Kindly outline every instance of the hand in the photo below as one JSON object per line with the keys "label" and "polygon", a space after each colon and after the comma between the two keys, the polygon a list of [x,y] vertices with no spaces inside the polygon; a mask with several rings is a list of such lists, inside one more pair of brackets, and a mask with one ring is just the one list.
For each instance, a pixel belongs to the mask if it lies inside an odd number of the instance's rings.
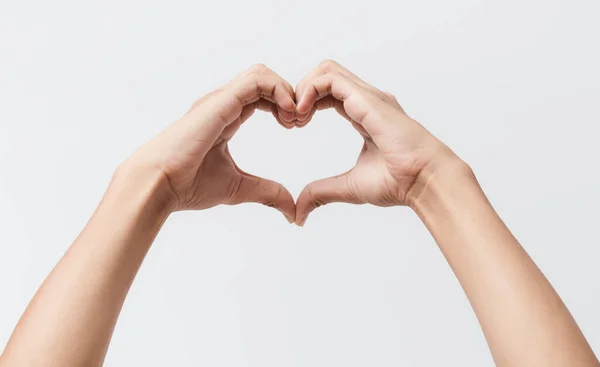
{"label": "hand", "polygon": [[205,209],[221,204],[231,205],[249,202],[261,203],[275,208],[282,212],[291,223],[295,218],[295,203],[290,193],[281,184],[245,173],[234,162],[226,145],[242,124],[258,109],[271,112],[282,126],[289,128],[294,127],[295,109],[293,88],[279,76],[263,65],[257,65],[237,77],[221,88],[196,101],[187,113],[153,140],[137,151],[124,165],[157,169],[166,176],[176,202],[174,210]]}
{"label": "hand", "polygon": [[364,145],[354,169],[337,176],[313,182],[306,186],[297,199],[296,221],[297,225],[303,225],[310,212],[322,205],[335,202],[358,204],[370,203],[379,206],[411,205],[427,181],[427,177],[440,165],[449,160],[456,160],[456,156],[442,143],[417,122],[407,116],[393,95],[381,91],[367,84],[349,71],[333,61],[327,60],[307,75],[296,88],[296,97],[297,105],[296,114],[298,126],[305,126],[311,119],[316,110],[335,108],[337,112],[349,121],[352,125],[364,138]]}

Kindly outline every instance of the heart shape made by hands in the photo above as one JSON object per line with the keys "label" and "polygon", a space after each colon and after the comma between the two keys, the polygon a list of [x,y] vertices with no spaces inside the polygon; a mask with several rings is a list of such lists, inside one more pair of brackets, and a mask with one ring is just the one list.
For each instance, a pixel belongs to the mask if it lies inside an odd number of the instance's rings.
{"label": "heart shape made by hands", "polygon": [[[394,97],[371,86],[343,67],[332,61],[325,61],[305,76],[295,88],[264,65],[259,65],[242,74],[223,87],[199,99],[185,115],[144,148],[139,156],[163,170],[177,199],[176,210],[205,209],[221,204],[232,205],[247,202],[261,203],[276,208],[284,214],[288,221],[303,225],[310,212],[319,206],[335,202],[358,204],[368,203],[380,206],[409,205],[424,183],[416,184],[419,174],[430,162],[430,158],[442,151],[448,155],[450,151],[417,122],[408,117]],[[288,129],[306,126],[318,110],[333,109],[348,121],[363,138],[364,143],[355,166],[346,173],[308,183],[295,202],[288,190],[278,183],[246,173],[237,166],[228,150],[228,143],[244,122],[250,118],[257,109],[270,112],[281,125]]]}
{"label": "heart shape made by hands", "polygon": [[[260,198],[253,200],[276,208],[283,212],[289,220],[303,226],[309,213],[319,206],[335,202],[358,204],[368,203],[380,206],[406,205],[408,192],[424,164],[424,158],[413,154],[421,139],[428,142],[434,139],[421,125],[408,117],[393,95],[381,91],[367,84],[352,73],[335,62],[327,60],[304,78],[293,91],[296,103],[294,112],[280,107],[272,96],[264,96],[255,102],[255,109],[271,112],[276,120],[285,128],[304,127],[310,122],[317,111],[328,109],[334,109],[351,124],[364,140],[363,146],[355,166],[350,170],[339,175],[311,182],[302,191],[294,204],[291,194],[281,184],[258,178],[254,182],[258,187],[262,181],[265,201]],[[405,142],[397,139],[407,132],[411,134]],[[390,120],[399,121],[395,124],[390,124]],[[290,210],[295,209],[293,216]],[[237,131],[237,125],[232,132]],[[242,192],[249,192],[243,188]],[[243,174],[247,174],[237,168]]]}

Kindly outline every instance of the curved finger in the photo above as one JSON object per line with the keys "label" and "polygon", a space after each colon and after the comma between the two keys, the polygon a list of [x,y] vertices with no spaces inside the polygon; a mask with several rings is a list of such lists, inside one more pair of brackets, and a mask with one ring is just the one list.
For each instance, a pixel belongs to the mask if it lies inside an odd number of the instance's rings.
{"label": "curved finger", "polygon": [[275,105],[274,114],[278,120],[285,126],[294,127],[295,111],[296,108],[294,100],[294,95],[289,92],[284,81],[280,77],[272,75],[252,74],[232,87],[232,92],[242,108],[261,100],[272,102]]}
{"label": "curved finger", "polygon": [[318,100],[327,96],[331,96],[343,102],[352,95],[359,93],[360,87],[350,80],[340,74],[328,73],[316,77],[313,79],[307,81],[306,86],[302,93],[296,97],[298,102],[296,109],[298,114],[308,114]]}
{"label": "curved finger", "polygon": [[308,113],[302,115],[302,118],[296,120],[296,127],[303,127],[307,125],[312,119],[312,118],[317,111],[326,109],[335,108],[337,112],[349,121],[352,122],[350,118],[346,113],[343,107],[343,103],[331,96],[326,96],[321,98],[316,101],[311,109]]}
{"label": "curved finger", "polygon": [[235,79],[254,74],[261,74],[272,75],[281,78],[283,82],[283,85],[290,95],[294,95],[294,90],[292,86],[284,79],[281,76],[265,65],[261,63],[257,63],[241,74]]}
{"label": "curved finger", "polygon": [[[226,85],[197,102],[195,107],[188,112],[181,120],[180,127],[190,138],[200,141],[211,142],[210,146],[228,126],[235,122],[239,123],[242,112],[249,113],[249,109],[244,108],[262,99],[270,101],[277,106],[277,119],[283,121],[294,115],[295,111],[294,95],[289,90],[282,78],[271,72],[263,73],[254,72],[236,78]],[[293,125],[286,121],[286,125]]]}
{"label": "curved finger", "polygon": [[330,72],[338,72],[344,75],[359,85],[364,84],[363,87],[368,85],[354,74],[345,68],[335,61],[330,59],[326,59],[320,63],[317,67],[310,71],[298,84],[296,90],[297,95],[302,95],[307,84],[307,81],[311,80],[319,76],[326,74]]}
{"label": "curved finger", "polygon": [[345,76],[356,83],[358,85],[364,88],[369,90],[383,100],[397,104],[399,106],[397,101],[394,96],[389,93],[385,92],[374,86],[368,83],[362,79],[345,67],[333,60],[326,60],[321,63],[321,68],[326,72],[337,72]]}
{"label": "curved finger", "polygon": [[245,106],[240,116],[241,123],[242,123],[249,119],[253,115],[254,111],[259,110],[266,112],[270,112],[280,125],[288,129],[289,129],[295,126],[294,120],[290,121],[282,116],[282,111],[278,108],[276,104],[270,101],[262,98],[252,104]]}
{"label": "curved finger", "polygon": [[[298,98],[297,109],[298,113],[304,113],[309,111],[316,106],[317,102],[325,97],[330,96],[341,102],[346,117],[363,127],[370,137],[375,138],[385,133],[385,131],[390,132],[384,121],[390,121],[395,120],[391,114],[398,113],[397,109],[381,99],[370,91],[361,87],[348,78],[341,74],[332,72],[318,77],[309,82],[302,96]],[[332,103],[328,101],[326,103]]]}
{"label": "curved finger", "polygon": [[[279,83],[283,88],[287,93],[291,97],[293,104],[289,104],[289,99],[287,99],[288,108],[283,107],[278,109],[279,117],[287,123],[294,125],[295,115],[295,93],[293,87],[284,79],[278,74],[263,64],[255,64],[250,70],[249,74],[266,75],[273,77],[279,81]],[[277,104],[276,96],[265,95],[261,97]]]}
{"label": "curved finger", "polygon": [[345,111],[343,102],[334,98],[333,96],[326,96],[316,101],[314,106],[309,115],[304,121],[296,121],[296,127],[303,127],[307,125],[311,120],[314,114],[318,111],[329,109],[335,109],[337,113],[343,117],[352,124],[353,127],[364,137],[370,137],[364,127],[352,120]]}
{"label": "curved finger", "polygon": [[243,173],[241,179],[238,189],[233,200],[234,203],[259,203],[277,209],[285,216],[289,223],[294,223],[296,210],[294,199],[287,189],[282,185],[274,181]]}
{"label": "curved finger", "polygon": [[[263,64],[257,64],[250,69],[248,74],[250,75],[253,73],[259,75],[267,75],[273,77],[278,80],[283,87],[287,93],[292,99],[294,103],[291,107],[286,109],[278,108],[278,118],[284,121],[286,127],[290,126],[293,127],[296,116],[295,111],[295,93],[293,87],[284,79],[278,74]],[[264,95],[262,98],[268,100],[277,104],[275,96]],[[289,99],[287,102],[289,103]]]}
{"label": "curved finger", "polygon": [[324,205],[336,202],[342,202],[356,204],[362,203],[357,197],[349,184],[349,176],[347,171],[346,173],[336,176],[312,182],[305,187],[299,196],[296,203],[296,225],[303,226],[309,214],[315,209]]}
{"label": "curved finger", "polygon": [[277,106],[273,103],[264,99],[259,99],[259,100],[244,107],[238,119],[226,127],[222,132],[220,136],[221,140],[229,141],[233,136],[238,131],[242,124],[252,116],[256,110],[259,110],[271,113],[277,122],[283,127],[287,129],[291,129],[295,126],[293,122],[291,123],[285,121],[281,119]]}
{"label": "curved finger", "polygon": [[309,113],[302,115],[305,117],[301,120],[297,120],[295,126],[302,127],[308,124],[316,112],[317,111],[329,109],[335,109],[338,114],[339,114],[347,120],[355,125],[355,122],[349,117],[344,108],[343,102],[330,95],[319,99],[314,103],[313,107]]}
{"label": "curved finger", "polygon": [[278,107],[285,111],[291,112],[295,112],[294,94],[288,89],[287,82],[275,73],[268,73],[264,74],[258,73],[253,73],[234,81],[229,87],[229,90],[237,100],[242,107],[246,105],[254,102],[261,98],[274,102]]}
{"label": "curved finger", "polygon": [[[303,94],[305,88],[309,80],[313,79],[319,76],[332,72],[340,73],[360,86],[373,92],[379,95],[383,98],[388,98],[386,94],[363,80],[351,71],[335,61],[330,59],[327,59],[322,62],[314,69],[303,78],[296,88],[296,95],[297,97]],[[303,121],[303,116],[299,116],[297,120]]]}
{"label": "curved finger", "polygon": [[238,119],[246,106],[252,104],[261,99],[264,99],[272,102],[277,106],[279,116],[284,120],[292,120],[295,113],[295,96],[288,83],[279,76],[263,65],[258,65],[251,69],[251,71],[244,73],[231,81],[217,91],[211,94],[202,104],[206,103],[207,108],[197,109],[202,111],[197,113],[202,114],[202,119],[211,122],[218,127],[224,128]]}
{"label": "curved finger", "polygon": [[[338,73],[327,73],[309,81],[305,90],[298,98],[298,102],[297,109],[298,113],[308,113],[312,108],[317,107],[317,102],[327,97],[330,97],[341,102],[344,112],[344,116],[360,123],[369,111],[363,108],[359,110],[351,105],[349,107],[345,102],[354,97],[354,104],[360,106],[365,104],[366,94],[368,92],[346,77]],[[325,100],[319,106],[326,107],[334,102],[330,98]]]}
{"label": "curved finger", "polygon": [[345,111],[343,102],[332,97],[332,96],[329,96],[322,98],[315,103],[315,110],[319,111],[329,109],[335,109],[337,113],[343,117],[352,124],[353,127],[364,137],[369,137],[369,135],[363,126],[354,121]]}

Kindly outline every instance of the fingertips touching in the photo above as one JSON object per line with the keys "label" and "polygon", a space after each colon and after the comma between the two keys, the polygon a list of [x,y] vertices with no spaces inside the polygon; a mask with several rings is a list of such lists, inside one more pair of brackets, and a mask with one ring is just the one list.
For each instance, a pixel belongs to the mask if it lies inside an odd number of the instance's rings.
{"label": "fingertips touching", "polygon": [[269,207],[275,208],[283,214],[287,221],[291,224],[295,222],[296,214],[296,205],[290,192],[281,184],[272,181],[264,180],[269,182],[264,185],[265,192],[263,197],[260,202]]}
{"label": "fingertips touching", "polygon": [[317,110],[314,106],[310,111],[309,113],[301,115],[298,116],[295,122],[297,127],[301,128],[302,127],[306,126],[312,119]]}
{"label": "fingertips touching", "polygon": [[285,124],[286,126],[290,126],[291,127],[295,126],[296,116],[295,112],[286,111],[281,109],[278,109],[277,114],[278,112],[278,118],[282,120]]}
{"label": "fingertips touching", "polygon": [[359,204],[359,200],[353,195],[348,183],[348,172],[336,176],[312,182],[305,187],[299,196],[296,203],[296,225],[303,226],[310,213],[319,207],[330,203],[341,202]]}
{"label": "fingertips touching", "polygon": [[310,93],[306,89],[302,93],[302,94],[297,96],[297,101],[296,112],[300,115],[307,115],[310,113],[316,98],[311,98]]}
{"label": "fingertips touching", "polygon": [[280,109],[289,113],[293,115],[296,111],[296,104],[294,101],[294,95],[289,93],[289,91],[285,88],[285,84],[282,82],[277,84],[273,93],[274,99]]}
{"label": "fingertips touching", "polygon": [[292,196],[290,192],[281,185],[278,185],[281,186],[279,195],[275,199],[274,207],[282,213],[286,219],[290,224],[295,223],[296,211],[296,205]]}
{"label": "fingertips touching", "polygon": [[281,118],[285,121],[292,122],[296,111],[295,95],[292,86],[280,76],[264,65],[258,64],[252,67],[238,79],[230,84],[237,85],[236,96],[243,106],[244,105],[254,102],[259,99],[264,99],[275,103],[280,111]]}
{"label": "fingertips touching", "polygon": [[259,203],[276,209],[281,212],[289,223],[294,223],[296,216],[296,205],[292,196],[284,186],[276,182],[244,173],[242,173],[242,177],[234,202],[241,203],[248,202]]}
{"label": "fingertips touching", "polygon": [[294,122],[285,121],[285,119],[281,118],[281,113],[286,113],[279,109],[275,103],[263,98],[261,98],[255,102],[251,105],[248,105],[244,108],[240,117],[244,123],[252,114],[256,110],[260,110],[266,112],[270,112],[278,123],[283,127],[289,129],[295,127]]}

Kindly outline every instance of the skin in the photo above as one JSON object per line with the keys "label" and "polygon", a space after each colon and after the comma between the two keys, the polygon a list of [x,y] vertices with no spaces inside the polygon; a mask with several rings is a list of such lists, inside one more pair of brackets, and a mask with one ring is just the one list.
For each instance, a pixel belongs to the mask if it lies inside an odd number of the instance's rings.
{"label": "skin", "polygon": [[[325,61],[305,77],[295,89],[265,66],[259,65],[242,74],[223,87],[197,101],[186,115],[138,151],[118,168],[102,201],[86,227],[37,292],[15,329],[0,360],[0,367],[101,366],[123,302],[144,257],[165,220],[173,211],[206,209],[221,204],[232,205],[247,202],[257,202],[276,208],[291,222],[303,226],[309,214],[320,205],[336,202],[385,206],[406,205],[412,208],[429,229],[462,285],[480,323],[496,364],[500,366],[599,366],[598,361],[571,315],[551,286],[498,216],[486,198],[469,166],[418,123],[406,115],[394,97],[369,85],[333,61]],[[353,169],[338,176],[310,183],[299,196],[296,205],[288,191],[278,183],[247,174],[235,165],[227,148],[227,142],[256,109],[271,112],[279,123],[286,128],[301,127],[309,123],[315,111],[334,107],[365,139],[364,147]]]}

